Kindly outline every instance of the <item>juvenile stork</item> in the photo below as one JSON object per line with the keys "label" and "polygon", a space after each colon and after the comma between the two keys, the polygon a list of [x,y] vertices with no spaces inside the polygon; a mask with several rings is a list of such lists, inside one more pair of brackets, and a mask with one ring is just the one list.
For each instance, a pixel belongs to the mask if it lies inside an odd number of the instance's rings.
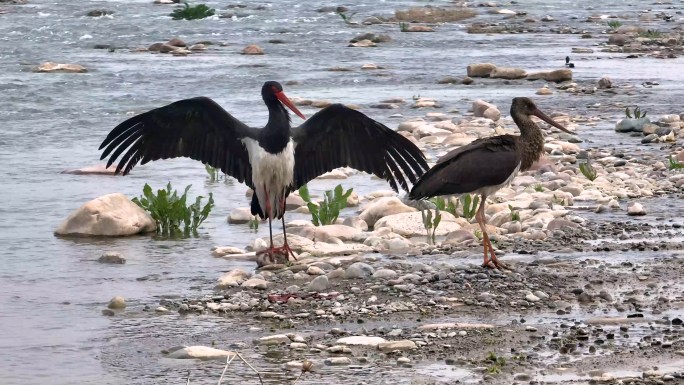
{"label": "juvenile stork", "polygon": [[539,110],[531,99],[523,97],[513,98],[510,114],[520,130],[520,135],[502,135],[479,139],[453,150],[441,157],[433,167],[422,176],[409,193],[409,198],[415,200],[438,196],[468,193],[479,194],[481,198],[479,207],[475,216],[483,234],[484,261],[483,266],[490,268],[508,268],[504,264],[498,261],[486,230],[485,203],[487,198],[512,181],[519,171],[527,171],[540,157],[544,150],[544,138],[541,130],[530,117],[534,115],[553,126],[565,132],[572,133]]}

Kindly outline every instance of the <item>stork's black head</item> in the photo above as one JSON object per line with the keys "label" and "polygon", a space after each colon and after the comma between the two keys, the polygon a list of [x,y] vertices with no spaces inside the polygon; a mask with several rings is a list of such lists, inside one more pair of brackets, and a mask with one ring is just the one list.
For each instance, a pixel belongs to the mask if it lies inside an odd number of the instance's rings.
{"label": "stork's black head", "polygon": [[287,107],[300,117],[306,121],[306,118],[287,97],[284,93],[281,84],[275,81],[268,81],[263,84],[262,90],[262,97],[267,106],[271,106],[280,103]]}
{"label": "stork's black head", "polygon": [[535,103],[530,99],[526,97],[517,97],[513,99],[510,111],[511,115],[514,119],[518,119],[523,116],[528,117],[532,115],[536,116],[553,126],[563,131],[568,133],[572,133],[538,109]]}

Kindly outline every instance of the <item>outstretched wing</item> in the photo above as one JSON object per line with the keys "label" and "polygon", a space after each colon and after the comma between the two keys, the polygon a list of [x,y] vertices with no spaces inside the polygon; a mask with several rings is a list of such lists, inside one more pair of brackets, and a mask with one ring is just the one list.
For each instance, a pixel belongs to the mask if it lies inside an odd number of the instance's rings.
{"label": "outstretched wing", "polygon": [[398,185],[408,191],[407,178],[412,184],[428,169],[427,162],[422,151],[406,138],[382,124],[357,111],[336,103],[318,112],[301,125],[290,130],[295,146],[294,190],[322,174],[339,167],[350,167],[373,174],[388,181],[393,190],[398,191]]}
{"label": "outstretched wing", "polygon": [[434,166],[420,178],[409,193],[409,198],[414,200],[438,196],[473,192],[483,187],[500,185],[506,181],[520,164],[520,154],[516,151],[515,138],[511,135],[504,135],[479,139],[467,145],[459,147],[442,156]]}
{"label": "outstretched wing", "polygon": [[251,186],[251,170],[248,153],[241,139],[247,137],[256,138],[258,131],[245,125],[231,115],[210,98],[204,96],[177,101],[168,105],[148,111],[124,121],[113,129],[101,144],[99,149],[104,149],[101,160],[112,154],[107,163],[107,168],[123,154],[116,168],[117,173],[123,170],[125,176],[138,162],[144,164],[150,161],[179,157],[188,157],[221,169],[225,173]]}

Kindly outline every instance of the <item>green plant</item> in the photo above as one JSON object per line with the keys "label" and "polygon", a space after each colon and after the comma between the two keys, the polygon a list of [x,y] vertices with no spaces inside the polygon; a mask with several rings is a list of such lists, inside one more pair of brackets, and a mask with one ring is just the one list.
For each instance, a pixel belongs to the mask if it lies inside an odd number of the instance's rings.
{"label": "green plant", "polygon": [[489,352],[486,357],[485,361],[490,364],[486,371],[491,374],[497,374],[501,372],[503,367],[506,365],[506,361],[504,357],[497,357],[493,352]]}
{"label": "green plant", "polygon": [[478,229],[477,229],[475,230],[474,230],[473,234],[478,240],[482,241],[483,237],[483,234],[482,230]]}
{"label": "green plant", "polygon": [[149,185],[145,184],[143,191],[143,195],[139,198],[133,198],[132,201],[151,214],[157,225],[157,232],[165,236],[184,235],[196,234],[199,226],[208,216],[214,205],[213,195],[210,192],[208,200],[204,207],[201,206],[202,196],[198,196],[193,204],[186,206],[187,194],[191,186],[190,184],[186,187],[183,194],[179,197],[176,190],[172,190],[170,181],[165,189],[159,189],[156,196]]}
{"label": "green plant", "polygon": [[520,213],[516,210],[509,204],[508,207],[511,212],[511,221],[520,221]]}
{"label": "green plant", "polygon": [[434,244],[435,240],[435,236],[436,230],[440,223],[442,218],[440,210],[437,208],[435,211],[434,218],[431,210],[429,209],[421,211],[423,224],[426,230],[426,234],[427,240],[429,244]]}
{"label": "green plant", "polygon": [[668,158],[668,163],[669,161],[668,168],[670,170],[675,170],[684,169],[684,164],[679,162],[678,160],[674,158],[670,155]]}
{"label": "green plant", "polygon": [[645,118],[647,113],[644,110],[643,114],[638,106],[633,109],[633,116],[628,107],[625,110],[625,114],[627,118],[632,119],[632,116],[635,119]]}
{"label": "green plant", "polygon": [[621,22],[616,20],[611,20],[613,21],[608,21],[607,25],[613,30],[617,30],[622,24]]}
{"label": "green plant", "polygon": [[458,200],[456,200],[456,205],[450,198],[435,197],[428,200],[434,204],[439,211],[444,211],[448,212],[456,217],[459,217],[459,214],[457,212]]}
{"label": "green plant", "polygon": [[471,196],[471,194],[462,194],[459,198],[462,207],[463,215],[469,221],[475,216],[477,211],[480,198],[478,195]]}
{"label": "green plant", "polygon": [[312,221],[315,226],[317,226],[333,224],[337,219],[341,210],[345,208],[347,204],[347,199],[351,194],[354,188],[351,188],[345,192],[341,185],[337,185],[333,190],[329,190],[325,192],[323,201],[318,204],[313,203],[310,196],[307,185],[303,185],[299,190],[299,194],[306,203],[309,210],[312,216]]}
{"label": "green plant", "polygon": [[638,33],[638,36],[644,38],[655,39],[663,37],[663,33],[659,31],[650,29],[646,31]]}
{"label": "green plant", "polygon": [[591,164],[590,160],[588,159],[587,158],[587,162],[579,164],[579,169],[582,174],[588,179],[593,182],[597,177],[597,173],[595,169]]}
{"label": "green plant", "polygon": [[211,182],[214,182],[219,180],[219,173],[220,169],[214,167],[208,164],[204,164],[206,172],[208,173]]}
{"label": "green plant", "polygon": [[536,192],[543,192],[544,190],[544,188],[542,184],[540,183],[538,183],[533,186],[535,187],[533,187]]}
{"label": "green plant", "polygon": [[201,19],[215,15],[215,10],[209,7],[204,4],[199,4],[195,6],[190,6],[187,2],[183,2],[184,7],[174,9],[170,16],[175,20],[190,20]]}
{"label": "green plant", "polygon": [[258,216],[253,216],[248,222],[250,230],[254,230],[254,232],[258,231],[260,221],[259,220]]}
{"label": "green plant", "polygon": [[410,23],[401,22],[402,23],[399,23],[401,33],[402,32],[408,32]]}
{"label": "green plant", "polygon": [[337,11],[337,13],[340,17],[346,24],[352,24],[352,17],[356,14],[355,12],[348,15],[347,14],[346,12],[341,11]]}

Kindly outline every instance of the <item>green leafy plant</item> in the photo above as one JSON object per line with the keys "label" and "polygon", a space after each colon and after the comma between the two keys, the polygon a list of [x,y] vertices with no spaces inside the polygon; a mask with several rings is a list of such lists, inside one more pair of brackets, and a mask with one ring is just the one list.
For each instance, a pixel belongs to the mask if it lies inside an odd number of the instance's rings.
{"label": "green leafy plant", "polygon": [[458,202],[461,202],[457,200],[455,205],[451,199],[439,197],[435,197],[428,200],[434,204],[439,211],[444,211],[448,212],[456,217],[460,217],[457,211]]}
{"label": "green leafy plant", "polygon": [[435,236],[436,230],[440,223],[442,218],[439,208],[437,208],[433,218],[432,210],[429,209],[421,211],[423,224],[426,230],[426,234],[427,240],[429,244],[435,244]]}
{"label": "green leafy plant", "polygon": [[479,229],[475,229],[477,230],[474,230],[473,234],[478,240],[482,241],[483,237],[483,232]]}
{"label": "green leafy plant", "polygon": [[209,197],[205,206],[201,207],[202,196],[198,196],[193,204],[186,206],[187,194],[192,185],[188,185],[180,197],[177,191],[172,189],[170,181],[166,188],[158,190],[156,196],[149,184],[145,184],[142,196],[131,200],[149,213],[155,221],[157,225],[157,232],[165,236],[188,235],[197,233],[197,229],[202,222],[207,218],[214,205],[213,195],[209,192]]}
{"label": "green leafy plant", "polygon": [[400,24],[399,22],[400,31],[403,32],[408,32],[410,24],[409,23],[401,22]]}
{"label": "green leafy plant", "polygon": [[511,221],[520,221],[520,213],[516,210],[509,204],[508,207],[511,212]]}
{"label": "green leafy plant", "polygon": [[184,8],[175,8],[170,15],[173,20],[190,20],[201,19],[215,15],[215,10],[209,7],[204,4],[199,4],[195,6],[190,6],[187,2],[183,2]]}
{"label": "green leafy plant", "polygon": [[323,201],[317,204],[312,201],[306,184],[299,189],[299,193],[302,198],[307,204],[307,206],[312,216],[312,221],[315,226],[317,226],[333,224],[337,219],[341,210],[345,208],[347,204],[347,199],[351,194],[354,188],[351,188],[345,192],[341,185],[337,185],[333,190],[329,190],[325,192]]}
{"label": "green leafy plant", "polygon": [[487,373],[492,374],[496,374],[501,373],[502,369],[506,365],[506,361],[504,357],[497,357],[493,352],[489,352],[484,360],[491,365],[486,369]]}
{"label": "green leafy plant", "polygon": [[204,164],[205,168],[206,171],[209,176],[211,182],[214,182],[219,180],[219,173],[220,169],[214,167],[208,164]]}
{"label": "green leafy plant", "polygon": [[663,37],[663,33],[659,31],[655,30],[648,29],[647,31],[638,33],[638,36],[643,38],[656,39]]}
{"label": "green leafy plant", "polygon": [[608,21],[607,25],[613,30],[617,30],[623,24],[619,21],[615,20],[610,20],[612,21]]}
{"label": "green leafy plant", "polygon": [[478,195],[471,196],[471,194],[462,194],[459,198],[462,208],[463,215],[466,219],[471,220],[476,214],[478,207],[480,199]]}
{"label": "green leafy plant", "polygon": [[677,159],[674,158],[670,155],[668,158],[668,169],[671,170],[677,170],[684,169],[684,163],[680,163]]}
{"label": "green leafy plant", "polygon": [[337,11],[337,13],[343,21],[347,24],[353,24],[352,20],[351,20],[354,15],[356,14],[355,12],[348,15],[347,12],[339,11]]}
{"label": "green leafy plant", "polygon": [[579,169],[582,174],[588,179],[593,182],[597,177],[597,173],[595,169],[592,165],[589,159],[584,163],[580,163],[579,165]]}
{"label": "green leafy plant", "polygon": [[544,188],[542,184],[538,183],[534,185],[534,190],[537,192],[543,192],[544,190]]}
{"label": "green leafy plant", "polygon": [[250,230],[252,230],[255,232],[257,232],[259,227],[259,223],[260,223],[258,216],[253,216],[248,222]]}
{"label": "green leafy plant", "polygon": [[629,107],[628,106],[625,110],[625,114],[627,118],[632,119],[632,118],[636,119],[645,118],[647,113],[646,111],[642,112],[638,106],[633,109],[633,113],[630,113]]}

